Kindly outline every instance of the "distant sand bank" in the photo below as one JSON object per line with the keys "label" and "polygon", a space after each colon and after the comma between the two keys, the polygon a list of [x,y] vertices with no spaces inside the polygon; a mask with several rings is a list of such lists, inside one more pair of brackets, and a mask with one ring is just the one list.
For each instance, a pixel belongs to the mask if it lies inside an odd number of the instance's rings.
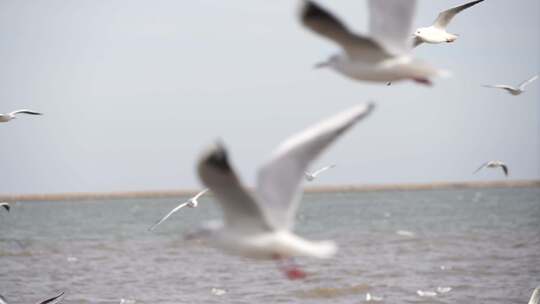
{"label": "distant sand bank", "polygon": [[[442,189],[490,188],[523,188],[540,187],[540,180],[523,180],[521,181],[502,181],[474,182],[440,182],[432,183],[398,184],[366,185],[347,185],[315,186],[304,188],[307,193],[358,192],[381,191],[412,191]],[[199,189],[193,190],[172,190],[150,191],[113,192],[97,193],[68,193],[46,194],[12,195],[0,194],[0,201],[70,201],[91,200],[114,199],[145,198],[153,198],[182,197],[195,194]]]}

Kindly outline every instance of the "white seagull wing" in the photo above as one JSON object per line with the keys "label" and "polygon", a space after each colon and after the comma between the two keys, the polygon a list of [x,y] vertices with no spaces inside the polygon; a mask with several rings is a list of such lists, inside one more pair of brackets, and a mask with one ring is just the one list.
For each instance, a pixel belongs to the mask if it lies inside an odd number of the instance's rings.
{"label": "white seagull wing", "polygon": [[369,32],[371,37],[380,44],[381,44],[386,51],[394,55],[408,53],[412,47],[412,43],[410,39],[414,16],[416,11],[416,0],[402,1],[404,0],[369,0],[370,19],[369,24]]}
{"label": "white seagull wing", "polygon": [[376,61],[389,57],[380,46],[376,42],[369,38],[358,35],[350,31],[339,19],[317,4],[311,1],[305,1],[300,14],[302,24],[314,32],[340,45],[351,58],[360,58],[366,61]]}
{"label": "white seagull wing", "polygon": [[540,287],[537,287],[533,292],[529,301],[528,304],[540,304]]}
{"label": "white seagull wing", "polygon": [[466,9],[483,1],[485,0],[477,0],[449,9],[444,11],[439,14],[433,25],[434,27],[442,29],[446,29],[447,26],[456,14]]}
{"label": "white seagull wing", "polygon": [[527,85],[536,80],[537,78],[538,80],[538,75],[536,75],[527,80],[523,82],[519,85],[519,90],[523,91]]}
{"label": "white seagull wing", "polygon": [[38,115],[42,115],[42,113],[37,112],[26,109],[20,109],[22,110],[17,110],[10,113],[8,114],[12,115],[23,114]]}
{"label": "white seagull wing", "polygon": [[5,298],[1,295],[0,296],[0,304],[7,304],[7,302]]}
{"label": "white seagull wing", "polygon": [[317,176],[323,172],[327,170],[335,167],[337,165],[333,164],[331,165],[330,165],[323,167],[319,169],[314,172],[313,171],[313,176]]}
{"label": "white seagull wing", "polygon": [[482,164],[479,168],[474,171],[473,174],[475,174],[482,169],[489,165],[490,162],[485,162],[487,163]]}
{"label": "white seagull wing", "polygon": [[173,214],[177,212],[179,210],[184,207],[189,203],[187,202],[183,202],[185,203],[182,203],[173,209],[158,221],[149,228],[150,231],[152,231],[159,225],[166,220]]}
{"label": "white seagull wing", "polygon": [[196,200],[210,190],[207,188],[203,190],[193,197],[194,200]]}
{"label": "white seagull wing", "polygon": [[301,193],[300,185],[305,171],[308,166],[318,155],[341,135],[356,123],[369,114],[374,108],[373,103],[354,107],[320,122],[281,143],[266,163],[259,169],[257,181],[256,192],[260,202],[264,206],[263,210],[273,227],[284,228],[292,228]]}
{"label": "white seagull wing", "polygon": [[499,84],[497,85],[483,85],[483,87],[490,88],[495,88],[502,89],[510,91],[517,91],[517,89],[512,86],[508,85]]}
{"label": "white seagull wing", "polygon": [[251,232],[260,231],[272,231],[273,229],[269,224],[265,216],[257,202],[243,186],[230,164],[228,158],[226,151],[222,144],[217,143],[202,155],[198,163],[198,174],[203,184],[211,190],[223,210],[225,223],[227,227],[241,231],[247,231]]}
{"label": "white seagull wing", "polygon": [[64,292],[61,292],[60,294],[56,296],[45,300],[38,303],[39,304],[54,304],[58,303],[62,300],[61,298],[64,294]]}

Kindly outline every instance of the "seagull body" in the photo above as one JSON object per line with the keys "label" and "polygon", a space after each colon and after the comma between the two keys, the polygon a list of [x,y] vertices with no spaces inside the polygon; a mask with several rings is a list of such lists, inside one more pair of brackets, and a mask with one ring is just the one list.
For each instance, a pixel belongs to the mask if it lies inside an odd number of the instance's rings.
{"label": "seagull body", "polygon": [[352,32],[337,18],[318,5],[310,1],[305,1],[301,14],[302,23],[312,31],[340,45],[344,53],[333,55],[325,62],[319,63],[315,67],[329,67],[342,74],[356,80],[387,83],[407,79],[411,79],[424,84],[430,84],[430,77],[441,76],[442,72],[421,61],[410,56],[411,43],[410,38],[410,30],[416,6],[416,1],[384,0],[369,0],[370,16],[370,36],[362,36]]}
{"label": "seagull body", "polygon": [[[374,107],[372,104],[355,107],[321,122],[283,142],[274,152],[269,160],[259,169],[256,189],[253,194],[245,189],[229,162],[225,148],[219,143],[211,147],[199,160],[198,171],[200,179],[215,195],[224,212],[224,223],[211,222],[199,231],[199,236],[207,239],[209,244],[230,253],[256,259],[271,259],[280,261],[297,256],[328,258],[335,254],[337,248],[333,241],[309,241],[291,232],[301,195],[301,182],[306,168],[320,153],[344,132],[370,113]],[[306,274],[294,266],[288,265],[282,268],[290,279],[303,278]]]}
{"label": "seagull body", "polygon": [[42,113],[24,109],[21,110],[13,111],[13,112],[5,114],[0,114],[0,123],[7,122],[11,121],[11,120],[15,119],[18,114],[40,115],[42,115]]}
{"label": "seagull body", "polygon": [[[2,207],[8,211],[6,212],[9,212],[11,207],[10,207],[9,203],[5,202],[0,202],[0,207]],[[2,304],[1,301],[0,304]]]}
{"label": "seagull body", "polygon": [[176,207],[158,221],[148,229],[151,231],[155,229],[155,227],[156,227],[167,219],[173,214],[179,210],[184,207],[195,208],[198,206],[198,199],[208,191],[208,189],[204,189],[197,194],[193,197],[187,200],[186,202],[182,203]]}
{"label": "seagull body", "polygon": [[312,181],[316,178],[323,172],[330,169],[335,167],[337,165],[333,164],[321,168],[317,170],[312,172],[306,171],[304,173],[305,179],[308,181]]}
{"label": "seagull body", "polygon": [[438,44],[441,43],[450,43],[455,41],[458,37],[458,35],[449,33],[446,30],[446,28],[451,21],[455,15],[464,10],[485,0],[477,0],[444,11],[439,14],[432,26],[419,28],[415,31],[414,36],[415,38],[414,43],[414,47],[422,43]]}
{"label": "seagull body", "polygon": [[501,168],[506,176],[508,176],[509,172],[507,165],[503,162],[499,160],[495,160],[493,161],[489,161],[483,164],[476,170],[472,173],[476,173],[479,171],[484,168]]}
{"label": "seagull body", "polygon": [[493,88],[503,89],[515,96],[519,95],[525,92],[525,87],[529,84],[538,79],[538,75],[536,75],[518,85],[518,87],[514,87],[509,85],[484,85],[484,87]]}

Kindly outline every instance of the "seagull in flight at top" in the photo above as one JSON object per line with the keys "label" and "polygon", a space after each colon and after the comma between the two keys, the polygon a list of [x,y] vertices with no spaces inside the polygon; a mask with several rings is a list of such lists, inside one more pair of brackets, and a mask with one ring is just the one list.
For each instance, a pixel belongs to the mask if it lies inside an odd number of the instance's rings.
{"label": "seagull in flight at top", "polygon": [[208,191],[210,189],[204,189],[197,194],[186,201],[186,202],[182,203],[173,209],[153,225],[148,230],[152,231],[159,225],[166,220],[173,214],[179,210],[184,207],[195,208],[198,206],[198,199]]}
{"label": "seagull in flight at top", "polygon": [[329,67],[346,76],[355,80],[386,83],[396,81],[409,79],[430,86],[432,77],[444,76],[445,72],[439,70],[411,56],[412,42],[410,38],[411,27],[416,8],[416,0],[403,1],[399,0],[369,0],[370,23],[369,24],[369,35],[360,35],[353,32],[348,28],[336,17],[323,8],[312,1],[304,1],[301,11],[301,20],[304,26],[321,36],[331,40],[341,46],[343,52],[332,56],[326,61],[316,65],[316,67]]}
{"label": "seagull in flight at top", "polygon": [[447,43],[454,42],[458,37],[458,35],[449,33],[446,30],[446,28],[451,21],[456,15],[462,11],[485,0],[476,0],[444,11],[439,14],[432,26],[419,28],[415,31],[414,36],[414,46],[418,46],[419,44],[424,43],[437,44],[447,42]]}
{"label": "seagull in flight at top", "polygon": [[479,171],[484,168],[501,168],[506,176],[510,175],[509,174],[509,171],[507,165],[503,162],[499,160],[492,160],[494,161],[489,161],[481,165],[478,169],[473,172],[473,174],[477,173]]}
{"label": "seagull in flight at top", "polygon": [[323,172],[330,169],[335,167],[337,165],[333,164],[321,168],[317,170],[312,172],[306,171],[304,173],[305,179],[308,181],[312,181],[316,178]]}
{"label": "seagull in flight at top", "polygon": [[21,114],[38,115],[42,115],[42,113],[37,112],[25,109],[21,109],[21,110],[14,111],[10,113],[4,114],[0,114],[0,123],[8,122],[16,118],[16,115]]}
{"label": "seagull in flight at top", "polygon": [[[311,162],[316,158],[339,137],[354,125],[372,112],[374,105],[367,104],[354,107],[331,117],[291,137],[279,145],[268,160],[258,171],[257,184],[254,191],[249,191],[244,187],[230,163],[227,152],[221,143],[217,143],[202,155],[198,164],[198,172],[201,180],[214,194],[223,211],[224,221],[208,223],[192,235],[206,240],[208,244],[230,253],[256,259],[269,259],[282,262],[297,256],[328,258],[335,254],[337,248],[333,241],[313,241],[307,240],[292,232],[295,217],[302,193],[302,183],[304,172]],[[307,275],[296,266],[288,263],[280,268],[289,279],[301,279]]]}
{"label": "seagull in flight at top", "polygon": [[493,88],[497,88],[506,90],[506,91],[515,96],[519,95],[525,92],[525,87],[537,79],[538,79],[538,75],[535,75],[529,79],[519,84],[517,88],[509,85],[484,85],[484,87]]}

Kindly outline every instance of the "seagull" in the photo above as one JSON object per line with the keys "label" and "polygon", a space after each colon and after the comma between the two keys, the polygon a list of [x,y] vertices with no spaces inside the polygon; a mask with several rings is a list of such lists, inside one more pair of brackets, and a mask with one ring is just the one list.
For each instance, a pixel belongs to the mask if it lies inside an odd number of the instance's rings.
{"label": "seagull", "polygon": [[327,170],[335,167],[337,165],[333,164],[321,168],[317,170],[312,172],[306,171],[304,173],[305,179],[310,182],[311,181],[312,181],[319,176],[318,175]]}
{"label": "seagull", "polygon": [[[0,202],[0,207],[2,207],[6,209],[7,211],[8,212],[9,212],[11,207],[10,207],[9,203],[5,202]],[[2,304],[1,301],[0,304]]]}
{"label": "seagull", "polygon": [[454,17],[456,15],[462,11],[485,0],[477,0],[444,11],[439,14],[437,18],[431,26],[427,27],[419,28],[415,31],[414,35],[414,46],[417,46],[422,43],[438,44],[443,42],[449,43],[454,42],[458,37],[458,35],[449,33],[445,29]]}
{"label": "seagull", "polygon": [[507,172],[509,171],[507,165],[503,162],[499,160],[492,160],[494,161],[489,161],[483,164],[476,170],[472,173],[474,174],[481,170],[482,169],[487,167],[488,168],[502,168],[503,171],[506,177],[509,173]]}
{"label": "seagull", "polygon": [[536,288],[535,288],[528,303],[529,304],[540,304],[540,286]]}
{"label": "seagull", "polygon": [[330,57],[327,61],[317,64],[316,68],[329,67],[346,76],[355,80],[387,83],[400,80],[410,79],[423,84],[431,85],[430,78],[436,76],[444,76],[445,72],[438,70],[423,62],[409,55],[412,45],[410,38],[410,32],[416,5],[416,0],[405,1],[397,0],[369,0],[370,21],[369,36],[358,35],[349,30],[340,20],[312,1],[305,1],[301,11],[301,21],[310,30],[340,45],[344,52]]}
{"label": "seagull", "polygon": [[294,234],[292,230],[301,195],[301,182],[305,171],[309,164],[341,135],[356,123],[370,114],[374,108],[373,103],[357,106],[329,118],[293,136],[281,143],[268,160],[258,171],[257,184],[253,192],[246,190],[229,161],[226,149],[219,141],[202,155],[198,163],[198,173],[202,183],[214,193],[223,211],[224,217],[223,223],[215,221],[208,223],[196,232],[199,238],[204,238],[208,244],[229,253],[255,259],[276,260],[280,268],[290,280],[305,278],[306,274],[293,263],[289,263],[294,256],[302,256],[320,258],[329,258],[336,253],[337,247],[333,241],[311,241]]}
{"label": "seagull", "polygon": [[25,109],[23,109],[21,110],[13,111],[13,112],[5,114],[0,114],[0,123],[7,122],[8,122],[16,118],[16,115],[20,114],[39,115],[44,115],[41,113]]}
{"label": "seagull", "polygon": [[536,75],[527,80],[522,82],[517,88],[509,85],[484,85],[484,87],[493,88],[497,88],[506,90],[506,91],[515,96],[519,95],[525,92],[525,87],[538,78],[538,75]]}
{"label": "seagull", "polygon": [[[61,298],[64,294],[64,292],[61,292],[60,294],[56,296],[45,300],[38,303],[39,304],[56,304],[61,302]],[[8,303],[5,298],[1,295],[0,296],[0,304],[8,304]]]}
{"label": "seagull", "polygon": [[208,191],[210,189],[204,189],[197,194],[193,197],[187,200],[186,202],[182,203],[176,207],[158,221],[148,229],[152,232],[156,227],[167,219],[173,214],[182,208],[186,206],[192,208],[196,208],[198,205],[198,199]]}

